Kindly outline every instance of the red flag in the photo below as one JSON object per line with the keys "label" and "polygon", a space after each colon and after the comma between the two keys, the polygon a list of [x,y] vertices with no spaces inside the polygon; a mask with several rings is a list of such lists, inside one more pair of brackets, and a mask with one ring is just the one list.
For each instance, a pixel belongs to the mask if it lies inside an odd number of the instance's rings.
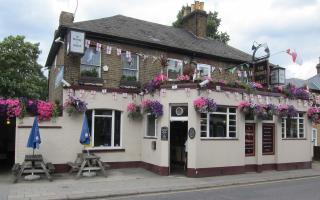
{"label": "red flag", "polygon": [[298,65],[302,65],[303,62],[300,55],[298,58],[298,55],[295,50],[287,49],[286,52],[288,54],[292,57],[292,61],[295,63],[300,64]]}

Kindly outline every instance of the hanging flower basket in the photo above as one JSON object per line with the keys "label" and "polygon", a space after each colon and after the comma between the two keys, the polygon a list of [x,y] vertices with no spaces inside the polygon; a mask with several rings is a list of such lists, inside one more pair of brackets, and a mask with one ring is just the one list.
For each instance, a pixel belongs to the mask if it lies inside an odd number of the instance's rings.
{"label": "hanging flower basket", "polygon": [[251,102],[246,101],[242,101],[238,106],[238,109],[242,112],[247,115],[248,114],[254,114],[255,112],[256,106],[257,105]]}
{"label": "hanging flower basket", "polygon": [[50,120],[52,117],[53,112],[54,108],[54,107],[53,103],[49,102],[45,102],[45,101],[38,100],[37,103],[38,116],[40,121]]}
{"label": "hanging flower basket", "polygon": [[256,104],[254,111],[256,116],[261,119],[264,119],[275,114],[276,106],[272,104]]}
{"label": "hanging flower basket", "polygon": [[295,108],[294,106],[290,105],[280,105],[276,107],[275,113],[281,118],[285,117],[289,118],[296,117],[296,116],[298,112]]}
{"label": "hanging flower basket", "polygon": [[141,110],[141,106],[139,105],[137,105],[133,103],[129,103],[127,106],[128,117],[134,120],[137,119],[141,119],[142,117]]}
{"label": "hanging flower basket", "polygon": [[159,101],[153,100],[145,100],[143,101],[142,102],[142,108],[144,113],[149,113],[153,115],[157,118],[163,115],[163,106]]}
{"label": "hanging flower basket", "polygon": [[163,73],[159,73],[161,74],[156,75],[152,80],[148,82],[144,85],[143,90],[147,93],[153,93],[158,89],[160,89],[160,85],[166,81],[168,80],[167,75],[166,77]]}
{"label": "hanging flower basket", "polygon": [[197,112],[201,113],[205,113],[212,112],[216,111],[217,107],[216,102],[212,99],[210,98],[200,97],[196,99],[193,102],[194,107]]}
{"label": "hanging flower basket", "polygon": [[320,108],[316,107],[312,107],[308,109],[307,114],[308,118],[314,123],[316,124],[320,124]]}
{"label": "hanging flower basket", "polygon": [[64,107],[69,114],[70,115],[74,113],[82,113],[86,111],[87,109],[87,103],[83,101],[76,97],[72,96],[70,96],[68,100],[65,102]]}

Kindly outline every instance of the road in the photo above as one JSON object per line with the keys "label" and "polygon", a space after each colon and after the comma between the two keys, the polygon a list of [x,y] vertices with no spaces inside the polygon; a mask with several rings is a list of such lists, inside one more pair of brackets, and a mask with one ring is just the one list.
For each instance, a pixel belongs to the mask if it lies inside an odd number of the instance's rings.
{"label": "road", "polygon": [[320,200],[320,176],[315,178],[310,178],[295,180],[291,180],[276,182],[265,183],[245,185],[225,187],[190,191],[186,191],[166,193],[152,194],[135,196],[116,198],[112,198],[110,199],[133,200],[200,200]]}

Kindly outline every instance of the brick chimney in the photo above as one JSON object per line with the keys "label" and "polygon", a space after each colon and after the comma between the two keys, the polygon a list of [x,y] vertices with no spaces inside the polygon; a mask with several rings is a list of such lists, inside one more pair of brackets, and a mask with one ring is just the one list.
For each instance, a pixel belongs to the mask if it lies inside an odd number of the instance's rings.
{"label": "brick chimney", "polygon": [[317,72],[317,74],[320,74],[320,56],[319,58],[319,62],[316,66]]}
{"label": "brick chimney", "polygon": [[186,30],[191,32],[198,37],[206,37],[207,27],[207,14],[205,10],[204,12],[204,2],[194,1],[196,2],[190,6],[192,7],[186,6],[183,12],[182,24],[182,28]]}
{"label": "brick chimney", "polygon": [[68,12],[62,11],[60,14],[59,21],[59,25],[68,25],[73,23],[74,19],[74,18],[73,14]]}

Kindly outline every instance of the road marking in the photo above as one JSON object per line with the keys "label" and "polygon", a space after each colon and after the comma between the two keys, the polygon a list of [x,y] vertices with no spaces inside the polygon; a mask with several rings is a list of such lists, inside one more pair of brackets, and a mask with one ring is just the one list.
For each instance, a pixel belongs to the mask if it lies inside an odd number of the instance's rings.
{"label": "road marking", "polygon": [[102,198],[99,200],[110,199],[129,199],[133,197],[139,197],[156,196],[170,194],[174,194],[187,193],[201,191],[215,190],[222,189],[234,188],[241,187],[253,186],[260,185],[275,183],[279,183],[295,181],[307,180],[311,179],[315,179],[320,178],[319,176],[314,176],[312,177],[292,178],[287,179],[283,180],[272,180],[268,181],[268,180],[260,182],[252,183],[235,184],[223,186],[215,186],[202,188],[188,189],[184,190],[184,189],[176,191],[159,192],[155,192],[144,194],[139,194],[124,196],[112,197],[106,198]]}

